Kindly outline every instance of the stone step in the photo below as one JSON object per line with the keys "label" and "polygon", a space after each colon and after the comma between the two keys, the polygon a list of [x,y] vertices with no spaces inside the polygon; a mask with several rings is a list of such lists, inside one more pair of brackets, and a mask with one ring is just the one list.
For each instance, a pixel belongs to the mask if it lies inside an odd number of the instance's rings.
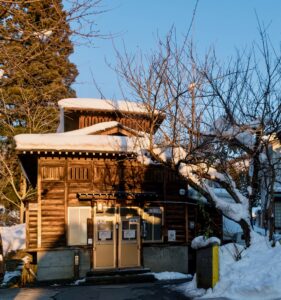
{"label": "stone step", "polygon": [[156,281],[156,280],[153,274],[149,273],[145,273],[141,274],[126,274],[119,275],[121,274],[109,275],[102,275],[86,277],[84,282],[78,284],[81,285],[89,285],[108,284],[112,284],[133,283],[139,283],[152,282]]}
{"label": "stone step", "polygon": [[128,268],[126,269],[118,269],[100,270],[92,270],[87,272],[86,277],[90,277],[109,276],[113,276],[117,275],[122,276],[131,275],[135,275],[149,273],[152,271],[148,268]]}

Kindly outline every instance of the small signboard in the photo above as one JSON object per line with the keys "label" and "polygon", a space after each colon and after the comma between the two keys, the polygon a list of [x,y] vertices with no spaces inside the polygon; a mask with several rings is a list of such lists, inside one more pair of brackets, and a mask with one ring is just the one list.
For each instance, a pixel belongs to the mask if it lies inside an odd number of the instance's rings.
{"label": "small signboard", "polygon": [[176,230],[168,230],[168,241],[176,241]]}
{"label": "small signboard", "polygon": [[149,214],[161,214],[161,209],[156,207],[157,208],[149,208],[148,211]]}
{"label": "small signboard", "polygon": [[111,231],[107,231],[103,230],[105,231],[99,231],[98,237],[99,235],[99,240],[105,241],[106,240],[110,240],[111,238]]}
{"label": "small signboard", "polygon": [[124,230],[124,238],[127,239],[135,239],[136,235],[136,231],[134,230]]}

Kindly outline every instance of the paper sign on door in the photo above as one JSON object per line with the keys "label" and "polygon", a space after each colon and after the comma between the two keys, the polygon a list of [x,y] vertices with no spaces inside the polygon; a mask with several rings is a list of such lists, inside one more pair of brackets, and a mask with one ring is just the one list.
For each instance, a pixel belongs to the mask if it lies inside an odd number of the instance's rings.
{"label": "paper sign on door", "polygon": [[124,230],[124,238],[127,239],[134,239],[136,236],[135,230]]}
{"label": "paper sign on door", "polygon": [[104,240],[102,241],[106,240],[110,240],[111,238],[111,231],[99,231],[99,240]]}

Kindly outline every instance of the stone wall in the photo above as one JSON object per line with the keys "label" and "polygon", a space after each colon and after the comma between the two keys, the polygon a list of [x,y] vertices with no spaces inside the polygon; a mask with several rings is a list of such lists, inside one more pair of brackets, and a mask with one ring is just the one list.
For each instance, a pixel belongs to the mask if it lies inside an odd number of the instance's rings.
{"label": "stone wall", "polygon": [[38,281],[58,280],[69,279],[74,279],[74,254],[79,250],[79,277],[83,277],[87,274],[85,273],[90,270],[90,258],[89,251],[86,249],[72,250],[74,249],[62,249],[64,250],[45,251],[41,251],[37,253],[37,262],[38,266],[37,277]]}
{"label": "stone wall", "polygon": [[188,246],[166,246],[161,245],[157,246],[151,246],[143,247],[143,259],[144,267],[150,268],[152,272],[174,271],[175,272],[188,273]]}

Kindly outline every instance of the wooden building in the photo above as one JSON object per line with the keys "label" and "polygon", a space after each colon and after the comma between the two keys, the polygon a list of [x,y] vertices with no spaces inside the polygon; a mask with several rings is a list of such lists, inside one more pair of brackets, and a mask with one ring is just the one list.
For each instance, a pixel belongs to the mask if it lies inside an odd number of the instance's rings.
{"label": "wooden building", "polygon": [[27,251],[32,254],[38,265],[38,280],[45,280],[69,278],[74,277],[74,273],[79,267],[79,277],[84,276],[86,271],[107,269],[147,267],[154,271],[173,271],[188,272],[188,262],[191,257],[190,244],[196,233],[198,213],[197,205],[188,200],[186,182],[169,169],[152,161],[141,149],[145,149],[147,145],[147,133],[150,129],[150,122],[154,121],[157,128],[165,118],[159,111],[151,117],[144,106],[131,102],[90,99],[64,99],[58,102],[61,110],[60,125],[57,133],[49,134],[24,134],[15,137],[19,159],[30,183],[37,187],[38,195],[35,200],[26,202]]}

